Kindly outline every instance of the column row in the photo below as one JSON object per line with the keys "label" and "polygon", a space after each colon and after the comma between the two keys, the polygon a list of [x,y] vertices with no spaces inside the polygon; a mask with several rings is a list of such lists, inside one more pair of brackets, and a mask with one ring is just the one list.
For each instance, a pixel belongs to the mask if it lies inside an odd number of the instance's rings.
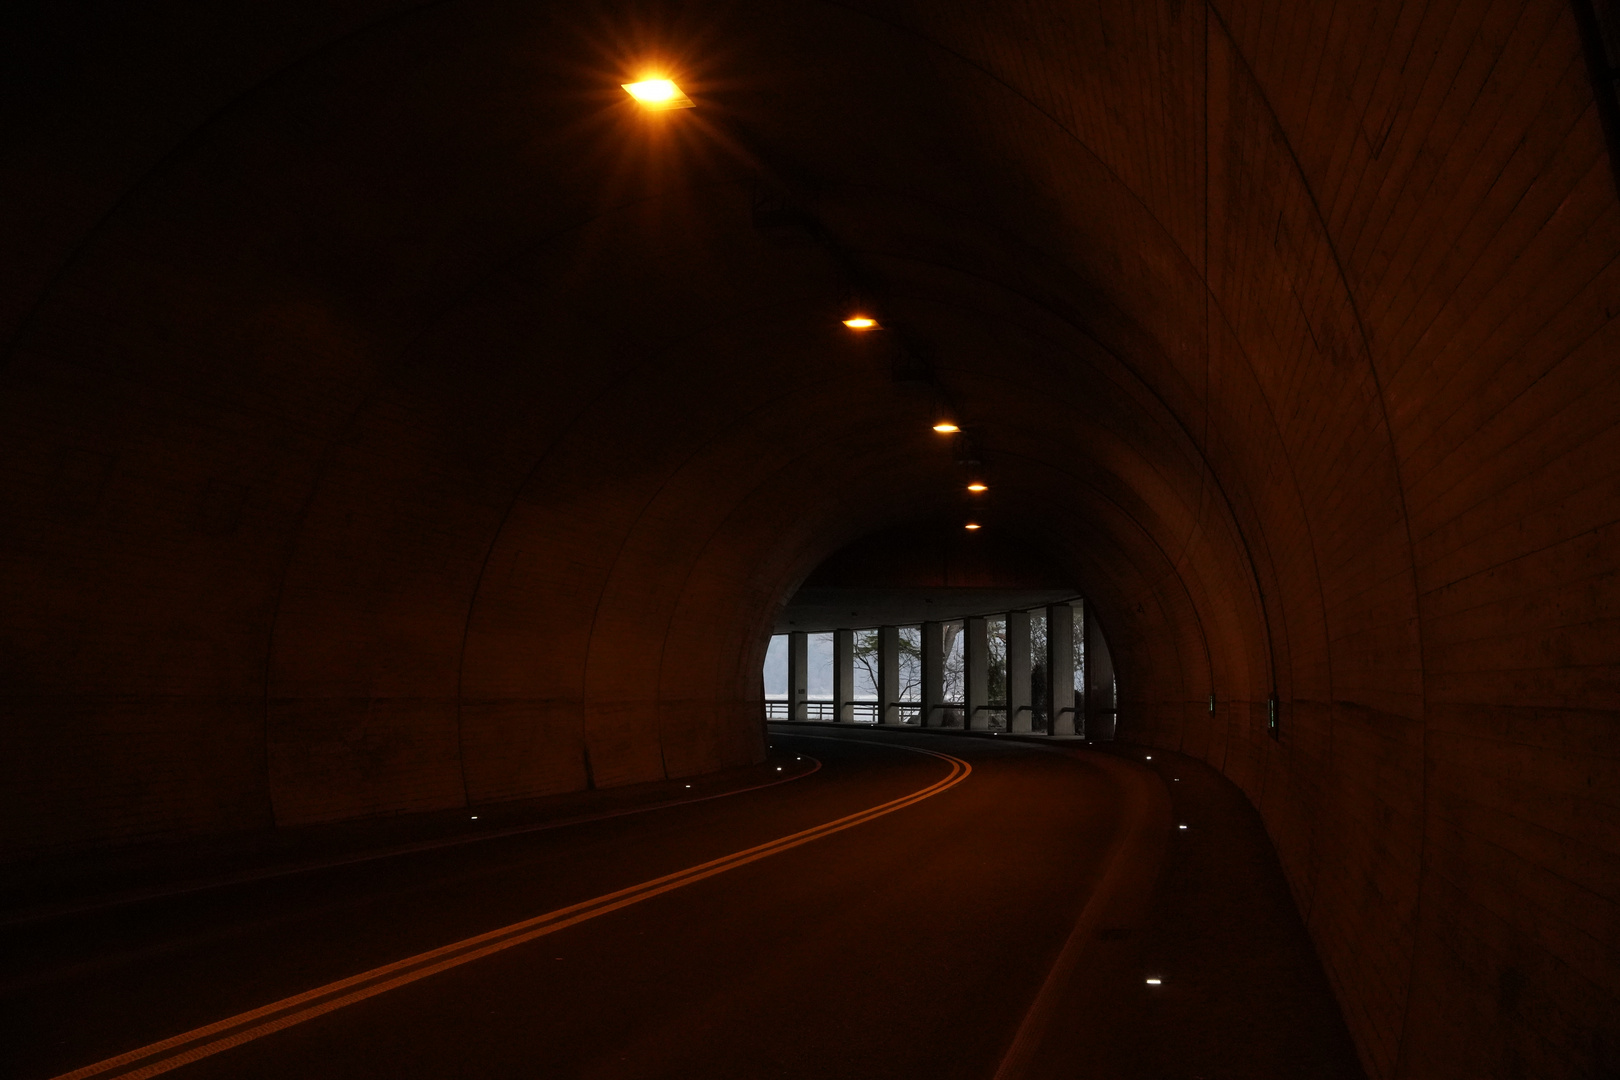
{"label": "column row", "polygon": [[[877,628],[875,657],[871,631],[863,631],[858,653],[857,631],[842,628],[833,633],[832,703],[811,704],[808,699],[808,633],[796,632],[787,635],[787,707],[773,706],[773,714],[797,721],[828,718],[847,723],[863,718],[892,726],[912,720],[926,727],[958,727],[981,731],[999,727],[1012,733],[1041,732],[1056,735],[1092,733],[1107,738],[1113,731],[1113,671],[1099,633],[1075,606],[1064,602],[1039,610],[1045,625],[1043,656],[1032,659],[1032,612],[1005,612],[1005,663],[994,672],[1002,677],[1002,692],[992,697],[992,643],[987,616],[961,620],[961,687],[958,701],[947,694],[946,628],[950,623],[923,621],[918,642],[915,629],[909,646],[904,646],[898,625]],[[911,657],[909,669],[918,700],[903,700],[901,655],[904,647]],[[876,691],[877,702],[856,700],[856,662],[863,664],[865,685]],[[1077,709],[1076,674],[1084,677],[1087,716]],[[1086,642],[1083,655],[1076,652],[1077,632]],[[1005,724],[994,724],[994,715],[1005,710]]]}

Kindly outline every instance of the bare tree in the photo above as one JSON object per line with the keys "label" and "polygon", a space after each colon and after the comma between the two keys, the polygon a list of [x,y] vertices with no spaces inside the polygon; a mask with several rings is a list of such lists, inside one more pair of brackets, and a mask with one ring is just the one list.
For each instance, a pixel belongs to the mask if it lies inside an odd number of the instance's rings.
{"label": "bare tree", "polygon": [[881,696],[880,666],[880,631],[873,629],[854,631],[854,660],[859,669],[865,673],[868,683],[873,689],[874,695]]}
{"label": "bare tree", "polygon": [[988,669],[987,694],[989,703],[1005,705],[1007,701],[1007,657],[1006,620],[1002,618],[991,618],[987,626],[988,652]]}
{"label": "bare tree", "polygon": [[[920,666],[921,652],[919,636],[915,627],[901,627],[898,634],[899,678],[896,701],[915,701],[920,683]],[[866,675],[875,693],[881,689],[880,671],[881,659],[880,630],[873,629],[854,632],[854,659]]]}
{"label": "bare tree", "polygon": [[1044,612],[1031,612],[1031,691],[1032,721],[1037,730],[1043,730],[1048,718],[1049,710],[1046,679],[1047,626]]}
{"label": "bare tree", "polygon": [[897,700],[908,702],[920,700],[921,672],[921,626],[899,627],[899,674],[900,690]]}

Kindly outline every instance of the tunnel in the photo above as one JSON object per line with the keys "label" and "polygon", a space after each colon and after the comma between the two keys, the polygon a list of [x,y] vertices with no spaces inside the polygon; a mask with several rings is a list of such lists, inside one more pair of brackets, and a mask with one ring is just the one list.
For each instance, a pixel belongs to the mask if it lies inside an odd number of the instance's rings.
{"label": "tunnel", "polygon": [[[175,880],[228,876],[295,835],[405,845],[506,814],[617,811],[634,794],[800,780],[703,804],[703,813],[872,772],[941,785],[940,808],[1023,758],[1065,807],[1071,781],[1145,793],[1174,864],[1183,784],[1258,839],[1184,889],[1193,913],[1263,879],[1280,899],[1262,916],[1179,920],[1189,950],[1227,933],[1295,933],[1290,970],[1320,991],[1324,1057],[1365,1078],[1620,1077],[1620,9],[1602,0],[1075,0],[360,0],[139,3],[21,3],[3,19],[0,293],[0,866],[8,867],[0,934],[42,945],[0,982],[7,995],[140,951],[73,919],[163,923],[151,906]],[[771,638],[818,587],[929,588],[944,549],[988,586],[1080,598],[1113,663],[1109,739],[1007,741],[769,722],[762,672]],[[200,981],[196,1007],[135,1022],[90,1007],[14,1076],[122,1075],[119,1054],[216,1021]],[[1007,1076],[1082,902],[995,948],[1033,965],[987,1015],[959,1075]],[[995,873],[1055,873],[1119,800],[1043,815],[1042,843]],[[360,960],[246,988],[231,1012],[357,971]],[[909,805],[767,861],[786,863],[926,811]],[[623,1064],[550,1075],[684,1075],[651,1048]],[[784,1061],[782,1075],[908,1075],[908,1067]],[[1194,1076],[1192,1046],[1154,1071],[1116,1047],[1117,1075]],[[558,911],[598,879],[557,855]],[[1262,1060],[1272,1004],[1253,1006],[1253,1040],[1220,1060]],[[285,1030],[257,1040],[282,1068],[310,1074]],[[443,944],[405,936],[367,952],[366,966]],[[475,935],[543,911],[514,907],[440,936]],[[183,1069],[250,1075],[240,1046]],[[1112,995],[1120,1031],[1162,1007]],[[526,944],[420,986],[528,955]],[[966,950],[973,931],[946,919],[940,942]],[[517,1058],[466,1075],[536,1075]],[[777,842],[736,823],[736,849]],[[1218,1075],[1305,1075],[1282,1063]]]}

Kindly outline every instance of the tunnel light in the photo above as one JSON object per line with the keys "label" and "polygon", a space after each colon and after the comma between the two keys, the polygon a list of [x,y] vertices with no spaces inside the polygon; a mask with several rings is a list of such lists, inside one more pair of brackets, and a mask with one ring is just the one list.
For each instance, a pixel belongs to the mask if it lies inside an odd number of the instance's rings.
{"label": "tunnel light", "polygon": [[862,331],[878,328],[879,324],[875,319],[863,314],[855,314],[843,320],[843,325],[853,330]]}
{"label": "tunnel light", "polygon": [[478,815],[472,815],[470,819],[471,820],[478,820]]}
{"label": "tunnel light", "polygon": [[938,433],[945,434],[950,434],[960,432],[960,427],[952,421],[946,420],[942,420],[935,422],[932,426],[932,430]]}
{"label": "tunnel light", "polygon": [[1147,755],[1145,759],[1149,761],[1153,760],[1152,759],[1151,755]]}
{"label": "tunnel light", "polygon": [[972,531],[980,530],[981,525],[977,523],[968,523],[963,527],[967,530]]}
{"label": "tunnel light", "polygon": [[671,79],[653,78],[631,83],[621,84],[634,100],[650,111],[661,111],[690,108],[695,104]]}
{"label": "tunnel light", "polygon": [[1189,827],[1185,824],[1181,824],[1177,827],[1181,830],[1185,830]]}
{"label": "tunnel light", "polygon": [[690,790],[691,786],[691,785],[686,783],[685,788]]}
{"label": "tunnel light", "polygon": [[981,482],[976,481],[967,485],[967,491],[974,493],[982,493],[988,490],[987,485]]}
{"label": "tunnel light", "polygon": [[776,767],[776,771],[782,771],[782,767]]}
{"label": "tunnel light", "polygon": [[1150,977],[1145,980],[1147,985],[1156,986],[1161,985],[1162,981],[1159,977]]}

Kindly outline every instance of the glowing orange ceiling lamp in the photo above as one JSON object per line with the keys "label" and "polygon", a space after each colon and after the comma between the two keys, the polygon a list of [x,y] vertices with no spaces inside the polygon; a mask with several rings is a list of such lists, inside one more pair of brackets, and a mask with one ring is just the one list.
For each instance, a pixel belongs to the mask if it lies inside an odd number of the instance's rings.
{"label": "glowing orange ceiling lamp", "polygon": [[634,100],[644,108],[650,111],[663,111],[689,108],[694,107],[694,103],[672,80],[661,78],[650,78],[632,83],[621,84]]}
{"label": "glowing orange ceiling lamp", "polygon": [[972,531],[978,530],[982,527],[979,523],[968,523],[963,527],[967,530]]}
{"label": "glowing orange ceiling lamp", "polygon": [[978,481],[967,484],[967,490],[975,494],[982,493],[988,490],[987,485]]}
{"label": "glowing orange ceiling lamp", "polygon": [[933,431],[943,434],[948,434],[960,432],[960,426],[949,420],[943,419],[935,422],[932,426]]}
{"label": "glowing orange ceiling lamp", "polygon": [[855,314],[843,320],[843,325],[853,330],[862,331],[878,328],[879,324],[875,319],[863,314]]}

